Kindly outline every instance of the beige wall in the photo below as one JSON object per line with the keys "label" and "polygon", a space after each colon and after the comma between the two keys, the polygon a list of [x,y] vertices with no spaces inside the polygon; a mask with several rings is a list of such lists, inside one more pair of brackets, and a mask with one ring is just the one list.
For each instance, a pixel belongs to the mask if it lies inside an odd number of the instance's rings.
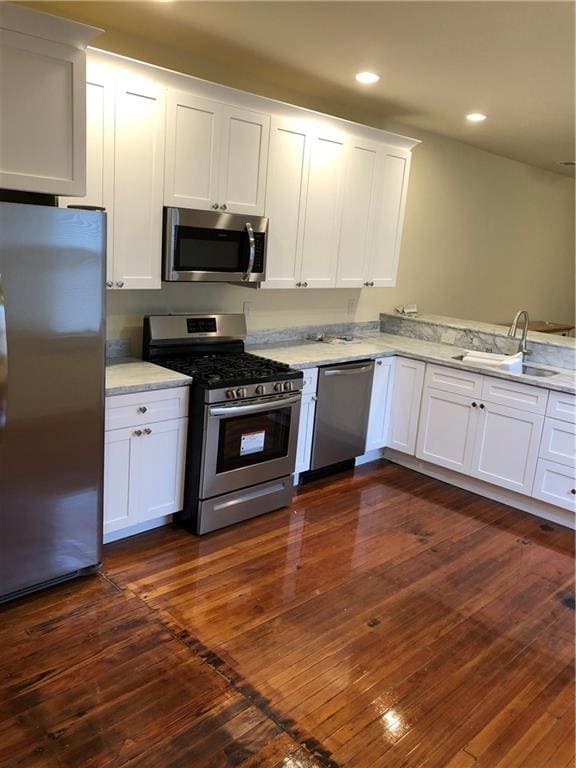
{"label": "beige wall", "polygon": [[[476,149],[468,145],[387,122],[381,114],[361,112],[328,89],[316,95],[304,79],[282,77],[263,66],[231,66],[223,49],[216,56],[214,42],[200,36],[190,40],[186,49],[152,43],[106,26],[109,31],[97,40],[100,47],[229,85],[421,138],[424,143],[414,151],[397,287],[393,289],[258,291],[229,286],[166,285],[161,291],[120,291],[108,293],[108,337],[132,339],[138,349],[142,315],[147,312],[242,311],[244,300],[253,303],[248,325],[254,329],[287,325],[373,319],[398,303],[416,302],[422,311],[483,320],[508,320],[517,308],[526,307],[533,318],[566,321],[574,317],[574,211],[573,180]],[[90,14],[97,3],[33,3],[38,7],[93,22]],[[350,300],[358,302],[353,316],[347,311]]]}

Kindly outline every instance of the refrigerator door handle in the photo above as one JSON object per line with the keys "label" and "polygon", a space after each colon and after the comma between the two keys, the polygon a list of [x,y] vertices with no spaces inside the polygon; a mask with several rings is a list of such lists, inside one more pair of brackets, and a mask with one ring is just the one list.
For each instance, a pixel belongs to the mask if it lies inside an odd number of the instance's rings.
{"label": "refrigerator door handle", "polygon": [[6,323],[5,304],[2,277],[0,273],[0,430],[4,429],[6,422],[7,398],[8,355],[7,342],[7,330]]}

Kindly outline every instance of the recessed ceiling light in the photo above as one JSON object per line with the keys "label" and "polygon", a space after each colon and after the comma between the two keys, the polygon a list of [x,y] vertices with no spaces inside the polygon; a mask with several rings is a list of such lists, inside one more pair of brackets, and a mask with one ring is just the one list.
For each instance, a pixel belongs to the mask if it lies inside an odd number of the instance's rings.
{"label": "recessed ceiling light", "polygon": [[481,113],[471,113],[466,115],[466,119],[470,122],[483,122],[487,117],[485,114]]}
{"label": "recessed ceiling light", "polygon": [[364,71],[356,74],[355,77],[357,81],[363,84],[373,84],[379,81],[380,77],[376,74],[372,72],[368,71]]}

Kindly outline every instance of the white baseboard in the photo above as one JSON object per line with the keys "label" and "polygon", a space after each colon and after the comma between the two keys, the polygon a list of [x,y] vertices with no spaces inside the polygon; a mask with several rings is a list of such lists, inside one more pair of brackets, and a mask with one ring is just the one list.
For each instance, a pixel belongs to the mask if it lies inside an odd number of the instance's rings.
{"label": "white baseboard", "polygon": [[168,515],[152,520],[148,521],[132,526],[104,534],[103,540],[105,544],[151,530],[172,523],[173,515]]}
{"label": "white baseboard", "polygon": [[518,493],[492,485],[483,481],[437,466],[392,449],[386,448],[378,453],[382,454],[373,458],[366,458],[369,453],[357,460],[357,464],[364,463],[380,458],[385,458],[395,463],[425,475],[445,482],[534,515],[544,519],[572,529],[576,529],[576,517],[568,511]]}

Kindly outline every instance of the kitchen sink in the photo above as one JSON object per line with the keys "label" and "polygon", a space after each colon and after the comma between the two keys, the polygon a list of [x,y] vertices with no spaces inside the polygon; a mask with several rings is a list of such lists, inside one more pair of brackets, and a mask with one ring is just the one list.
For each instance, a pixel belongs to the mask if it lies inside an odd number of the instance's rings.
{"label": "kitchen sink", "polygon": [[[526,364],[522,364],[522,371],[509,371],[512,373],[517,373],[521,375],[525,375],[537,377],[549,377],[558,375],[558,372],[550,369],[538,367]],[[463,361],[465,355],[463,354],[453,356],[453,360]]]}

